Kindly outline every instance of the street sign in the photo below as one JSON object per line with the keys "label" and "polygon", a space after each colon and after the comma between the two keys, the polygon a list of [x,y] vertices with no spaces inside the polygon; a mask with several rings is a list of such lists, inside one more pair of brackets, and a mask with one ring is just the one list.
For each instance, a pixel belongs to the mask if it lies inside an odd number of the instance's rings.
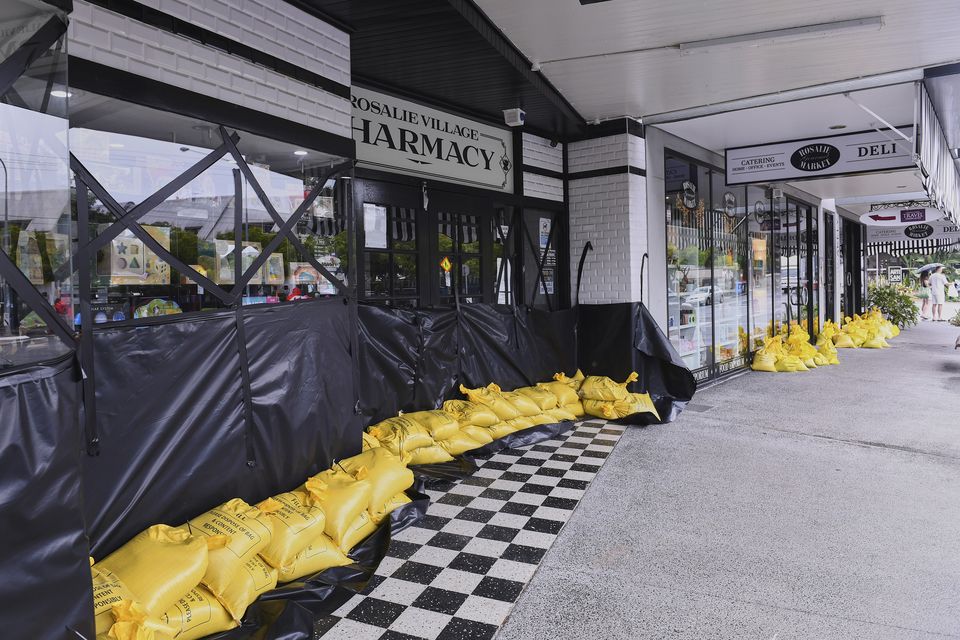
{"label": "street sign", "polygon": [[444,272],[449,273],[452,268],[452,264],[449,258],[445,256],[441,261],[440,265]]}
{"label": "street sign", "polygon": [[898,266],[888,266],[888,272],[887,277],[888,283],[893,284],[898,284],[902,283],[903,279],[902,274],[902,268]]}
{"label": "street sign", "polygon": [[860,216],[860,223],[870,226],[897,226],[927,223],[941,219],[945,216],[941,210],[928,207],[900,208],[882,209],[865,213]]}

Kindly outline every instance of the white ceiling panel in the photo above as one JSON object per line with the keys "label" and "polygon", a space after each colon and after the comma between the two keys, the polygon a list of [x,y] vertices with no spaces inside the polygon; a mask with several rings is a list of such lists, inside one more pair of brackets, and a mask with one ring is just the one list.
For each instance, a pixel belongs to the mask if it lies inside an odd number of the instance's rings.
{"label": "white ceiling panel", "polygon": [[[688,0],[657,2],[650,0],[614,0],[583,6],[576,0],[477,0],[478,4],[527,57],[542,64],[542,72],[588,120],[626,115],[640,117],[868,76],[947,63],[960,59],[960,3],[955,0],[809,0],[800,4],[794,0],[742,0],[723,2]],[[881,15],[885,25],[879,30],[757,47],[743,46],[684,56],[674,47],[681,43]],[[619,55],[615,52],[637,49],[648,51]],[[570,58],[615,54],[585,59]]]}
{"label": "white ceiling panel", "polygon": [[[726,148],[833,135],[867,130],[883,125],[851,100],[841,95],[837,94],[828,96],[722,113],[694,119],[657,125],[672,134],[718,153],[722,154]],[[851,93],[851,98],[871,110],[895,126],[908,125],[913,122],[916,87],[911,83]],[[844,130],[830,130],[833,125],[845,125]]]}

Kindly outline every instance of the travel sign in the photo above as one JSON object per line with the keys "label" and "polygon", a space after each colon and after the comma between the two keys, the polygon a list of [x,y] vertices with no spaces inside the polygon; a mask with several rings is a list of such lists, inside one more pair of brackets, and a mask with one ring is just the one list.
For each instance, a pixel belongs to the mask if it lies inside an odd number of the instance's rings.
{"label": "travel sign", "polygon": [[901,226],[905,225],[931,222],[943,218],[945,214],[939,209],[927,207],[898,208],[881,209],[862,214],[859,219],[862,224],[870,226]]}
{"label": "travel sign", "polygon": [[395,97],[352,86],[352,129],[357,148],[357,159],[363,165],[405,174],[454,182],[471,186],[513,193],[513,139],[511,131],[456,116]]}
{"label": "travel sign", "polygon": [[[914,167],[913,144],[888,132],[868,131],[835,136],[746,147],[725,149],[727,185],[800,180],[826,176],[881,171]],[[913,137],[913,126],[905,126],[898,129],[909,137]]]}

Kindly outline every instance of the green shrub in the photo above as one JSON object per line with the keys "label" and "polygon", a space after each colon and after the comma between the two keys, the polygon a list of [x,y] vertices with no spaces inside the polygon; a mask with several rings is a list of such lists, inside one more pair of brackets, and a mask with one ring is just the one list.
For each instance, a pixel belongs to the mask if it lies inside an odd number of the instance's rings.
{"label": "green shrub", "polygon": [[960,310],[958,310],[956,314],[951,318],[949,322],[953,325],[956,326],[960,326]]}
{"label": "green shrub", "polygon": [[881,310],[890,321],[901,327],[916,325],[919,318],[919,311],[913,300],[911,289],[901,285],[881,285],[871,284],[868,293],[867,308],[875,307]]}

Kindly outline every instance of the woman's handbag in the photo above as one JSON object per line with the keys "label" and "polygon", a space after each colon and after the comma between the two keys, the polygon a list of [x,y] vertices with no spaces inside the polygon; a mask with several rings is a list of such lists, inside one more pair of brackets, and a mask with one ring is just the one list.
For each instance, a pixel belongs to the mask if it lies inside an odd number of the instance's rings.
{"label": "woman's handbag", "polygon": [[916,297],[921,300],[925,300],[930,299],[931,295],[930,287],[921,286],[917,292]]}

